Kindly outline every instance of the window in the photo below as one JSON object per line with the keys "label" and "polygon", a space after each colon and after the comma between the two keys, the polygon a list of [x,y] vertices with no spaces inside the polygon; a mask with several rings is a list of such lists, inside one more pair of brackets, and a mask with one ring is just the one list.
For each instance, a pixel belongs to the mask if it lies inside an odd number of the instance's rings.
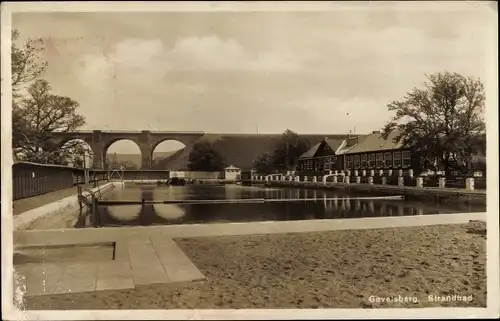
{"label": "window", "polygon": [[367,156],[366,154],[362,154],[361,157],[361,166],[362,168],[366,168],[367,166]]}
{"label": "window", "polygon": [[315,160],[314,163],[314,170],[317,171],[321,171],[323,166],[323,164],[321,160]]}
{"label": "window", "polygon": [[347,164],[346,169],[351,169],[353,165],[353,157],[354,156],[351,155],[347,156]]}
{"label": "window", "polygon": [[312,170],[312,160],[308,160],[307,163],[306,171],[307,170]]}
{"label": "window", "polygon": [[403,153],[402,151],[403,167],[410,167],[411,163],[411,155],[409,151],[404,151]]}
{"label": "window", "polygon": [[397,168],[401,167],[401,153],[399,152],[394,152],[393,155],[393,159],[394,167]]}
{"label": "window", "polygon": [[375,154],[369,154],[368,157],[368,167],[371,168],[375,166]]}
{"label": "window", "polygon": [[330,168],[330,159],[331,158],[328,157],[324,158],[324,168],[325,170],[329,170]]}
{"label": "window", "polygon": [[359,155],[355,155],[353,156],[354,164],[354,168],[358,169],[359,167],[360,169],[360,157]]}
{"label": "window", "polygon": [[384,155],[384,159],[385,167],[388,168],[392,167],[392,154],[390,153],[385,153]]}
{"label": "window", "polygon": [[382,168],[384,164],[383,158],[383,154],[381,153],[377,153],[376,156],[376,168]]}

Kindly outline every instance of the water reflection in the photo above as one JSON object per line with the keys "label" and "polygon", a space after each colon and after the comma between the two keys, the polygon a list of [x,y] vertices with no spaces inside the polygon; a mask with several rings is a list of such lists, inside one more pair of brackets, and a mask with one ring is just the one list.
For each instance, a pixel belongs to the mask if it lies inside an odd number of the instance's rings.
{"label": "water reflection", "polygon": [[186,211],[182,208],[176,205],[168,204],[159,204],[153,206],[153,209],[156,215],[166,220],[177,220],[181,218],[186,215]]}
{"label": "water reflection", "polygon": [[[295,189],[271,189],[230,185],[223,186],[192,185],[188,186],[148,187],[118,189],[107,195],[105,199],[114,200],[134,200],[139,201],[188,200],[259,199],[281,199],[290,201],[270,202],[223,203],[199,204],[147,204],[104,206],[99,207],[102,226],[127,225],[158,225],[202,223],[263,221],[281,221],[315,219],[358,218],[364,217],[418,215],[480,211],[486,210],[484,206],[465,205],[458,203],[441,204],[433,202],[387,199],[366,199],[367,195],[358,195],[348,194],[344,191]],[[366,197],[361,199],[356,197]]]}

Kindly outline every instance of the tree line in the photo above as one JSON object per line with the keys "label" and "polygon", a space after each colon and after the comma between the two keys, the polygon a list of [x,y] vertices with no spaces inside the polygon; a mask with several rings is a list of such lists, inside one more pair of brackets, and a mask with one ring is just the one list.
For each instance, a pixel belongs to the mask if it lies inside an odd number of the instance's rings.
{"label": "tree line", "polygon": [[[425,167],[432,169],[443,168],[446,172],[453,171],[468,172],[477,161],[477,155],[486,155],[486,127],[484,118],[485,98],[484,87],[481,80],[457,73],[443,72],[429,75],[421,88],[412,88],[401,100],[390,102],[386,107],[395,114],[383,129],[383,135],[387,138],[390,133],[397,129],[398,134],[395,140],[399,140],[420,154],[425,162]],[[85,117],[78,113],[79,103],[69,97],[58,95],[54,93],[48,81],[43,78],[49,64],[41,58],[44,48],[44,41],[40,39],[29,39],[19,46],[19,32],[15,29],[12,34],[11,60],[12,68],[12,141],[13,153],[17,159],[41,163],[66,164],[73,155],[83,155],[84,147],[79,143],[66,144],[60,147],[51,137],[51,133],[74,131],[85,125]],[[258,173],[266,174],[294,169],[298,158],[310,147],[301,139],[299,134],[287,129],[276,144],[275,149],[261,154],[253,162],[254,168]],[[189,169],[206,171],[221,170],[227,165],[221,152],[211,142],[202,142],[195,144],[189,155]],[[479,161],[485,169],[485,158]],[[75,159],[81,163],[82,159]]]}

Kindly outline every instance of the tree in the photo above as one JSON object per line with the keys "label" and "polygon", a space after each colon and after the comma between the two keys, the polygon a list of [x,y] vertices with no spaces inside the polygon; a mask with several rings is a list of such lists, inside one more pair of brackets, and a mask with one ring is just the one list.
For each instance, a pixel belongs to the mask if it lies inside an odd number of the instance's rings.
{"label": "tree", "polygon": [[427,76],[428,80],[422,89],[415,88],[405,96],[402,101],[394,101],[388,104],[388,109],[396,114],[385,127],[383,133],[386,138],[393,131],[397,129],[398,133],[394,139],[400,141],[422,155],[426,161],[426,165],[436,169],[437,166],[442,166],[447,175],[451,169],[465,172],[469,170],[474,154],[479,153],[485,148],[485,124],[483,115],[485,96],[483,85],[480,80],[454,73],[445,72]]}
{"label": "tree", "polygon": [[188,169],[194,171],[220,171],[224,169],[225,165],[224,159],[221,154],[217,151],[215,147],[212,143],[205,141],[199,142],[194,145],[189,155],[189,162]]}
{"label": "tree", "polygon": [[78,143],[68,144],[63,148],[53,139],[51,134],[54,132],[62,132],[73,131],[85,124],[85,118],[75,112],[79,104],[71,98],[57,95],[51,93],[51,88],[48,82],[44,80],[37,80],[27,88],[27,96],[18,98],[14,107],[13,120],[13,139],[13,148],[21,155],[21,159],[37,162],[63,164],[67,161],[68,155]]}
{"label": "tree", "polygon": [[41,60],[40,55],[44,48],[44,43],[42,39],[29,39],[19,48],[16,42],[19,37],[19,32],[13,29],[12,36],[11,58],[12,72],[12,90],[13,94],[12,109],[12,134],[13,150],[18,159],[36,162],[48,163],[67,164],[72,150],[77,144],[66,144],[64,149],[49,137],[53,131],[68,131],[77,129],[85,123],[84,118],[76,113],[78,103],[67,97],[50,94],[51,88],[47,81],[38,79],[44,72],[47,66],[47,62]]}
{"label": "tree", "polygon": [[260,174],[266,175],[272,173],[274,170],[273,162],[273,158],[271,154],[266,152],[260,155],[259,155],[257,159],[253,161],[253,165],[255,170]]}
{"label": "tree", "polygon": [[19,32],[13,29],[12,34],[11,57],[12,79],[12,91],[14,97],[18,97],[19,91],[23,86],[33,81],[43,74],[47,66],[47,62],[40,61],[40,54],[44,49],[44,43],[42,39],[28,39],[24,44],[22,48],[20,48],[15,44],[19,37]]}
{"label": "tree", "polygon": [[295,167],[297,160],[302,154],[308,150],[308,145],[302,140],[298,134],[288,129],[282,134],[282,135],[280,140],[277,145],[274,151],[272,156],[273,162],[273,167],[277,170],[282,171],[290,169]]}

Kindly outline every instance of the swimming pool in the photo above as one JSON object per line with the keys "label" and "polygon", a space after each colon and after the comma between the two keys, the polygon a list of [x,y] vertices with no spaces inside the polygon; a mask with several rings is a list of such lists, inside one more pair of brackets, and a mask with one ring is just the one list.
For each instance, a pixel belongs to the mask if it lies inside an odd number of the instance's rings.
{"label": "swimming pool", "polygon": [[[104,196],[103,201],[110,203],[98,205],[99,226],[140,226],[182,224],[261,221],[283,221],[317,219],[351,218],[461,213],[486,211],[486,206],[465,203],[409,200],[402,197],[390,197],[379,194],[356,194],[332,190],[317,190],[290,188],[274,188],[234,185],[205,185],[163,186],[125,185],[125,188],[117,187]],[[130,202],[130,204],[113,204],[112,201]]]}

